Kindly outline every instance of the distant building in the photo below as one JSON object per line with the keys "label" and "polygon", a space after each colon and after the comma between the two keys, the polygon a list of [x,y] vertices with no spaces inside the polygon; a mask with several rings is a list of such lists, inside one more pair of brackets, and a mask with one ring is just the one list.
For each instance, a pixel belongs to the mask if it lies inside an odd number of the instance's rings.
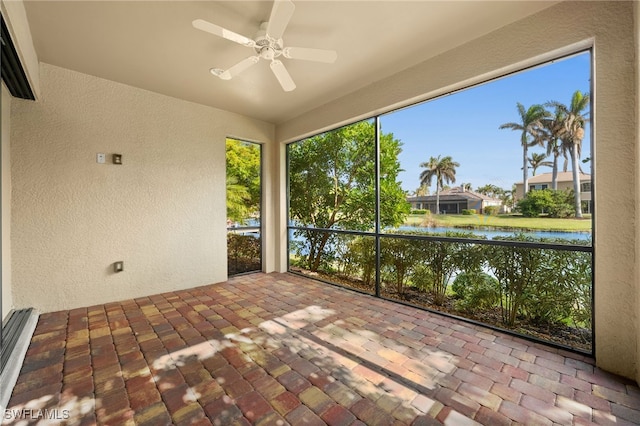
{"label": "distant building", "polygon": [[[466,190],[462,187],[456,187],[440,191],[440,213],[449,214],[461,214],[462,210],[475,209],[477,213],[483,213],[484,208],[488,206],[496,206],[503,210],[502,201],[470,190]],[[436,212],[436,194],[432,195],[407,197],[407,201],[411,204],[412,209],[421,209],[428,210],[435,214]]]}
{"label": "distant building", "polygon": [[[580,185],[581,199],[583,206],[583,212],[588,213],[592,213],[592,184],[591,175],[580,173]],[[544,173],[528,178],[529,191],[543,189],[552,189],[552,173]],[[573,176],[572,172],[558,172],[557,181],[557,190],[573,190]],[[516,184],[516,200],[521,200],[524,196],[524,186],[521,181]]]}

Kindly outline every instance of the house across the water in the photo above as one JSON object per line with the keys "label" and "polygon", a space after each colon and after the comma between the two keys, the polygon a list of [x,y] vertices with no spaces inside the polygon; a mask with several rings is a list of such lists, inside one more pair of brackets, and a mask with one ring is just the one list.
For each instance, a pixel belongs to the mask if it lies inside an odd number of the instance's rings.
{"label": "house across the water", "polygon": [[[440,193],[439,208],[441,214],[461,214],[463,210],[475,209],[476,213],[482,214],[487,206],[496,206],[501,210],[503,209],[501,200],[487,196],[465,188],[461,186],[443,190]],[[421,209],[428,210],[435,214],[436,212],[436,194],[423,196],[412,196],[407,198],[413,209]]]}

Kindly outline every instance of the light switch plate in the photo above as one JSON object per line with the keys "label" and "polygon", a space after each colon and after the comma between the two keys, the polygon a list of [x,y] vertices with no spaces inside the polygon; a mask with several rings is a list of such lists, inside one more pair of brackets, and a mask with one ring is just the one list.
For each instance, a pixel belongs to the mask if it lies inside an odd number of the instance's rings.
{"label": "light switch plate", "polygon": [[98,164],[105,164],[106,162],[106,154],[102,153],[97,153],[97,155],[96,160]]}

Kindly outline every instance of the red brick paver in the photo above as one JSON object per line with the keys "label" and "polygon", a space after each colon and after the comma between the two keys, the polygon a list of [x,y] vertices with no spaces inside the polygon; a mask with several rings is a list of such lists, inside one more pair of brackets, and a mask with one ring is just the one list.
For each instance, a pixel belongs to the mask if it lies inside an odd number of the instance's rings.
{"label": "red brick paver", "polygon": [[635,384],[596,369],[591,359],[420,310],[348,291],[290,274],[254,274],[231,279],[225,283],[60,312],[41,315],[2,424],[36,424],[46,418],[52,423],[134,425],[283,424],[379,425],[486,424],[490,425],[529,424],[636,424],[640,422],[640,390]]}

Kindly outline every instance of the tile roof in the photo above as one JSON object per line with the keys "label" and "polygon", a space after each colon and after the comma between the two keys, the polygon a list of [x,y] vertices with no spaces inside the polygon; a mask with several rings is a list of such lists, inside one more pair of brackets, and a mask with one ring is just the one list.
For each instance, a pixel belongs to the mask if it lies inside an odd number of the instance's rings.
{"label": "tile roof", "polygon": [[[552,179],[552,173],[544,173],[531,176],[527,179],[529,184],[544,183],[551,183]],[[557,182],[573,182],[573,175],[571,171],[566,172],[558,172]],[[583,173],[580,173],[580,178],[581,182],[587,181],[591,181],[591,175]],[[519,181],[518,184],[522,185],[522,181]]]}

